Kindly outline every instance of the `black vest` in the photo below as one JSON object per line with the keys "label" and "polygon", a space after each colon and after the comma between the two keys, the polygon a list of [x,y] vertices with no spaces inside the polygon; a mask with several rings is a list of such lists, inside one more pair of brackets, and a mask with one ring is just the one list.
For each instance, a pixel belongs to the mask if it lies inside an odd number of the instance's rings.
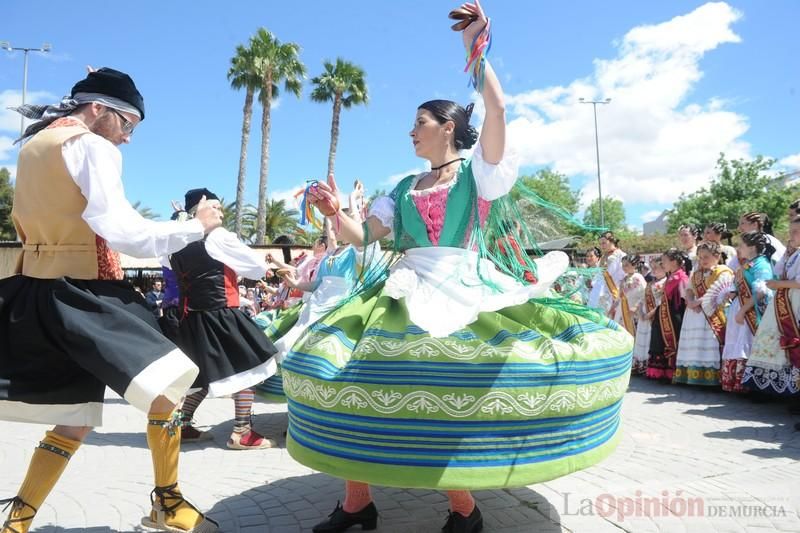
{"label": "black vest", "polygon": [[212,258],[205,249],[205,240],[200,240],[192,243],[170,256],[170,262],[177,279],[180,290],[180,307],[186,311],[192,310],[197,311],[220,309],[227,307],[239,307],[240,304],[236,273],[223,263]]}

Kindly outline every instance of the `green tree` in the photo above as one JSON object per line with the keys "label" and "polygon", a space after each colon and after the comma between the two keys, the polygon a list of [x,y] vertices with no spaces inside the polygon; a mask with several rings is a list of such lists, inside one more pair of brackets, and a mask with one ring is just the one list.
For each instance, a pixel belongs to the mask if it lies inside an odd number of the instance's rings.
{"label": "green tree", "polygon": [[292,238],[296,244],[301,245],[313,245],[316,240],[321,236],[321,232],[315,229],[311,231],[306,230],[298,225],[295,230],[294,234],[292,234]]}
{"label": "green tree", "polygon": [[[245,243],[253,244],[255,239],[256,227],[257,211],[256,207],[251,204],[246,204],[242,207],[240,221],[240,232],[238,235]],[[235,216],[229,216],[236,212],[237,205],[236,201],[228,203],[225,202],[224,198],[220,198],[220,202],[223,206],[223,211],[224,215],[223,222],[223,227],[231,232],[235,232],[236,224]]]}
{"label": "green tree", "polygon": [[324,72],[312,79],[312,84],[315,86],[311,94],[312,101],[322,103],[333,102],[333,109],[327,175],[334,173],[334,165],[339,135],[340,117],[342,108],[349,109],[355,105],[365,104],[369,101],[364,69],[341,58],[337,58],[335,63],[324,61]]}
{"label": "green tree", "polygon": [[156,220],[160,218],[160,215],[152,210],[152,209],[146,206],[141,205],[141,201],[137,201],[132,204],[133,208],[144,218],[151,220]]}
{"label": "green tree", "polygon": [[267,233],[267,192],[269,161],[269,148],[271,117],[271,107],[273,100],[279,96],[279,84],[283,82],[283,87],[286,92],[301,97],[302,81],[306,75],[306,68],[299,58],[300,47],[295,43],[282,43],[271,33],[261,27],[251,41],[255,66],[261,81],[259,99],[262,105],[261,140],[261,158],[257,212],[256,243],[264,244]]}
{"label": "green tree", "polygon": [[[617,232],[625,229],[626,217],[623,202],[619,199],[603,197],[604,225],[608,230]],[[591,226],[601,226],[600,207],[600,203],[599,199],[594,199],[587,208],[584,215],[584,224]]]}
{"label": "green tree", "polygon": [[261,85],[261,79],[256,68],[255,55],[252,46],[247,47],[242,45],[237,45],[235,54],[231,59],[231,64],[227,76],[232,88],[237,90],[245,89],[245,99],[244,103],[239,165],[237,181],[236,200],[233,209],[229,212],[234,214],[232,220],[231,231],[235,232],[239,237],[243,238],[242,218],[244,213],[244,202],[246,175],[247,148],[250,134],[254,95]]}
{"label": "green tree", "polygon": [[544,200],[562,208],[568,214],[574,216],[579,209],[580,201],[580,192],[571,190],[567,176],[553,171],[548,168],[543,168],[532,175],[522,176],[517,185],[510,194],[533,237],[539,244],[565,237],[579,232],[578,226],[571,224],[547,208],[538,205],[530,200],[525,190],[533,192]]}
{"label": "green tree", "polygon": [[674,232],[681,224],[692,223],[702,226],[712,222],[724,222],[731,228],[735,228],[741,215],[749,211],[766,212],[778,229],[785,229],[787,224],[786,217],[787,206],[799,193],[800,187],[786,187],[768,174],[776,160],[759,156],[750,161],[742,160],[728,160],[721,153],[716,165],[717,173],[709,185],[693,193],[680,196],[669,216],[669,231]]}
{"label": "green tree", "polygon": [[10,171],[4,167],[0,169],[0,241],[14,241],[17,237],[11,214],[12,210],[14,194],[14,189],[10,177]]}
{"label": "green tree", "polygon": [[[563,208],[573,215],[579,211],[581,191],[575,191],[571,189],[568,177],[564,175],[547,168],[542,168],[534,174],[529,176],[521,176],[520,179],[525,186],[535,192],[545,200]],[[512,190],[512,198],[518,199],[519,193]]]}
{"label": "green tree", "polygon": [[386,196],[390,193],[383,189],[377,189],[367,198],[366,203],[367,206],[371,206],[374,200],[378,198],[384,196]]}
{"label": "green tree", "polygon": [[[277,200],[271,199],[266,207],[265,227],[265,237],[271,242],[281,234],[294,235],[298,226],[298,218],[299,214],[296,208],[287,208],[285,200]],[[259,244],[265,241],[260,241]]]}

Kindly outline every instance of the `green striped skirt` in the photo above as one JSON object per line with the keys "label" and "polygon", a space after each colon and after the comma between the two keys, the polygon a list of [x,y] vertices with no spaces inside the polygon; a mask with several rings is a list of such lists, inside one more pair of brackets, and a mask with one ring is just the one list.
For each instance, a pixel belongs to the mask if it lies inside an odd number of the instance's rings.
{"label": "green striped skirt", "polygon": [[[302,310],[304,304],[301,302],[281,312],[276,319],[268,323],[263,329],[267,336],[273,344],[294,327]],[[260,398],[271,402],[282,403],[286,401],[283,385],[281,366],[279,362],[277,372],[265,381],[255,387],[256,393]]]}
{"label": "green striped skirt", "polygon": [[527,485],[559,477],[595,464],[613,451],[619,435],[621,400],[628,384],[634,339],[618,325],[581,305],[542,299],[492,312],[482,312],[476,321],[445,337],[435,339],[411,322],[403,300],[391,299],[380,285],[327,315],[304,333],[282,364],[283,388],[288,399],[289,420],[288,449],[292,457],[308,467],[342,478],[395,487],[441,489],[485,489]]}

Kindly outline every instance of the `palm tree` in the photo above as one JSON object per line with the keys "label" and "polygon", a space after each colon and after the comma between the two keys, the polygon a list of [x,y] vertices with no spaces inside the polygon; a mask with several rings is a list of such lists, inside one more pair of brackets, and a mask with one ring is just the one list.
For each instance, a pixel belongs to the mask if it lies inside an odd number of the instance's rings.
{"label": "palm tree", "polygon": [[235,54],[231,59],[231,66],[228,72],[227,76],[232,88],[238,90],[244,88],[246,92],[244,104],[240,154],[235,208],[229,212],[234,213],[232,230],[242,239],[242,220],[244,204],[246,173],[247,148],[249,141],[253,103],[255,92],[260,86],[261,81],[254,61],[255,57],[252,48],[238,45]]}
{"label": "palm tree", "polygon": [[137,201],[131,205],[143,218],[151,220],[156,220],[160,218],[159,214],[154,212],[151,208],[141,205],[141,201]]}
{"label": "palm tree", "polygon": [[366,83],[364,70],[355,64],[337,58],[335,64],[328,61],[324,62],[324,73],[312,79],[312,83],[315,87],[311,94],[311,99],[316,102],[333,102],[333,108],[330,147],[329,151],[327,176],[334,172],[334,163],[338,141],[339,133],[340,115],[342,107],[348,109],[354,105],[364,104],[368,103],[368,91]]}
{"label": "palm tree", "polygon": [[313,245],[320,236],[322,234],[318,231],[308,231],[298,225],[295,230],[295,232],[292,236],[295,244],[302,245]]}
{"label": "palm tree", "polygon": [[[239,238],[245,242],[250,244],[254,244],[256,215],[256,207],[251,204],[246,204],[242,206],[240,221],[240,231]],[[223,222],[223,227],[229,231],[234,232],[236,225],[236,218],[229,215],[236,212],[236,201],[228,203],[225,202],[224,198],[220,198],[220,202],[223,206],[223,211],[224,215]]]}
{"label": "palm tree", "polygon": [[259,98],[263,109],[261,128],[262,137],[261,146],[261,159],[257,213],[256,243],[264,244],[267,230],[267,185],[269,161],[270,115],[272,101],[279,96],[279,85],[282,81],[284,90],[300,98],[302,82],[306,75],[306,69],[299,57],[300,47],[295,43],[282,43],[272,34],[261,27],[251,39],[251,45],[254,55],[254,62],[261,81]]}
{"label": "palm tree", "polygon": [[270,242],[280,235],[285,234],[295,234],[298,224],[298,210],[293,208],[286,208],[286,200],[277,200],[271,199],[266,207],[265,226],[265,235]]}

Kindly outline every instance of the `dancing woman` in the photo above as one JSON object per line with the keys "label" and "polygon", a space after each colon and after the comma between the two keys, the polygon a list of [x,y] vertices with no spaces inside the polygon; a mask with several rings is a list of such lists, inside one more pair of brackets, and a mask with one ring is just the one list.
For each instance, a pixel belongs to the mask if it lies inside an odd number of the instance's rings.
{"label": "dancing woman", "polygon": [[[258,327],[240,308],[240,296],[237,284],[237,276],[252,279],[262,279],[267,269],[264,259],[239,240],[237,236],[223,228],[217,228],[202,240],[193,243],[168,257],[180,286],[180,306],[182,314],[175,341],[201,369],[194,386],[200,390],[188,396],[182,407],[183,432],[191,437],[183,440],[202,440],[205,436],[190,424],[196,409],[209,393],[211,398],[232,395],[235,407],[234,427],[227,444],[230,449],[251,450],[273,447],[276,443],[253,430],[251,420],[255,392],[252,387],[273,375],[278,367],[272,356],[276,349]],[[219,204],[218,197],[206,189],[192,189],[186,193],[185,208],[190,215],[194,215],[200,196]]]}
{"label": "dancing woman", "polygon": [[[481,135],[469,124],[470,110],[450,101],[434,100],[419,105],[410,135],[416,155],[431,162],[431,171],[405,177],[389,195],[376,200],[363,226],[337,208],[335,183],[321,184],[313,199],[331,215],[342,239],[357,246],[393,235],[395,252],[403,256],[388,272],[388,279],[372,275],[376,281],[307,330],[293,347],[282,367],[289,412],[288,450],[295,459],[309,467],[347,480],[345,501],[314,532],[341,532],[354,525],[375,529],[378,515],[370,493],[370,484],[446,490],[451,504],[444,532],[478,532],[484,522],[469,490],[522,486],[561,476],[595,463],[611,453],[618,437],[620,401],[628,384],[633,338],[617,324],[581,305],[544,295],[569,264],[567,256],[559,251],[533,262],[513,253],[501,257],[487,247],[484,228],[495,238],[507,224],[508,193],[517,179],[517,166],[507,147],[503,93],[491,66],[486,62],[481,93],[486,111]],[[462,6],[476,18],[464,28],[463,39],[467,48],[487,35],[489,23],[478,3]],[[525,282],[524,271],[535,271],[536,284]],[[470,160],[459,153],[477,143]],[[528,269],[519,268],[520,258],[529,263]]]}

